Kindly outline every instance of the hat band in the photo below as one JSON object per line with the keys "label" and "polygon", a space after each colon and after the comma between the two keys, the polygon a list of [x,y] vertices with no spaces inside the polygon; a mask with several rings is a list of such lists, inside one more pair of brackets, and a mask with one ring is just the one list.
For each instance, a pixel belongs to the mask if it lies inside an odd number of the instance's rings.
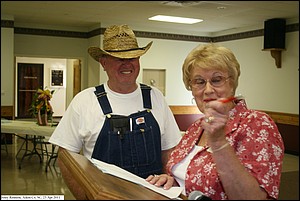
{"label": "hat band", "polygon": [[104,50],[107,52],[124,52],[138,50],[145,50],[145,48],[132,48],[134,49],[122,50]]}

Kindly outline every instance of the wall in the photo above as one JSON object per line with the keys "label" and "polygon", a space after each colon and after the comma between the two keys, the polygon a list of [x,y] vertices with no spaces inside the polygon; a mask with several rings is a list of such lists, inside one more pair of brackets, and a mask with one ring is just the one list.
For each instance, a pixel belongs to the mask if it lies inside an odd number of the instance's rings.
{"label": "wall", "polygon": [[[282,55],[282,68],[277,68],[274,59],[271,57],[270,52],[262,51],[263,41],[263,36],[259,36],[250,38],[220,42],[234,51],[241,65],[242,74],[240,78],[240,84],[236,92],[244,94],[250,108],[277,112],[281,112],[299,114],[299,31],[286,32],[286,50]],[[14,39],[14,43],[10,42],[9,46],[14,45],[13,51],[5,57],[3,62],[10,64],[0,66],[6,70],[1,75],[1,82],[10,84],[2,85],[1,90],[10,92],[13,89],[11,81],[13,74],[11,74],[12,69],[5,69],[14,67],[12,60],[14,56],[41,57],[81,59],[82,63],[82,89],[99,84],[107,79],[105,73],[98,63],[90,58],[87,52],[87,48],[91,45],[100,44],[100,37],[96,36],[88,39],[63,37],[45,36],[18,34],[11,36],[11,32],[7,39]],[[141,57],[141,68],[152,69],[166,69],[166,99],[169,105],[192,105],[192,97],[191,93],[185,89],[182,81],[181,66],[185,57],[191,49],[202,42],[137,37],[140,46],[144,46],[153,40],[154,42],[148,53]],[[14,104],[8,93],[6,94],[1,94],[1,104]],[[142,72],[137,80],[142,82]],[[1,29],[2,34],[6,32],[3,27]]]}
{"label": "wall", "polygon": [[45,36],[34,35],[18,34],[14,33],[14,56],[19,57],[32,57],[43,58],[66,59],[77,59],[81,60],[82,74],[82,86],[87,86],[88,79],[87,74],[88,73],[87,66],[87,60],[88,52],[87,54],[88,43],[88,39],[67,37]]}
{"label": "wall", "polygon": [[14,78],[13,80],[14,72],[14,44],[13,29],[7,28],[1,28],[1,105],[12,105],[14,98],[13,94],[14,88]]}
{"label": "wall", "polygon": [[222,44],[231,49],[235,54],[241,65],[241,74],[238,87],[237,92],[242,94],[246,97],[247,103],[250,108],[262,110],[299,114],[299,32],[286,33],[286,50],[282,52],[282,68],[276,68],[275,61],[271,56],[270,51],[262,51],[263,47],[263,37],[257,37],[233,41],[223,42]]}
{"label": "wall", "polygon": [[[67,64],[67,60],[65,59],[40,58],[20,57],[16,57],[16,68],[17,70],[18,63],[36,63],[43,64],[44,66],[44,88],[48,88],[50,90],[54,90],[54,92],[52,98],[50,102],[53,108],[53,116],[63,116],[64,112],[66,109],[66,94],[67,80],[66,75],[72,75],[72,73],[68,73]],[[61,87],[52,87],[50,81],[51,76],[50,71],[50,70],[55,69],[63,70],[64,72],[63,76],[64,78],[63,82],[64,82],[63,86]],[[18,73],[16,69],[16,76],[15,80],[17,81],[17,77]],[[72,70],[72,66],[70,66],[71,72]],[[72,89],[72,85],[68,88]],[[17,104],[17,98],[15,104],[16,106]],[[17,97],[17,90],[15,96]],[[15,85],[18,86],[17,82]],[[16,113],[17,115],[17,110]]]}
{"label": "wall", "polygon": [[[263,37],[256,37],[245,39],[236,40],[218,43],[231,49],[235,54],[241,66],[241,74],[237,91],[245,96],[249,107],[256,109],[288,113],[299,114],[299,32],[291,32],[286,34],[286,50],[282,54],[282,68],[277,68],[274,60],[271,56],[269,51],[262,51],[263,47]],[[155,68],[166,69],[167,73],[166,84],[167,82],[166,91],[167,91],[166,98],[170,105],[192,105],[191,99],[192,99],[191,93],[185,89],[182,80],[181,66],[186,55],[195,47],[201,43],[193,42],[155,39],[153,45],[147,54],[142,57],[141,66],[148,69]],[[140,44],[145,45],[150,39],[140,39]]]}

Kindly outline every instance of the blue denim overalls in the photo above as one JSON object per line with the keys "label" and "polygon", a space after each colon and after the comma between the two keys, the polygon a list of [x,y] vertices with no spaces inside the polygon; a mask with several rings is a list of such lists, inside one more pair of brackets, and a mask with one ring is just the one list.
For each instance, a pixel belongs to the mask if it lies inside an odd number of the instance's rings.
{"label": "blue denim overalls", "polygon": [[140,83],[140,86],[142,91],[143,103],[145,110],[134,113],[126,116],[111,114],[112,110],[103,85],[97,86],[95,93],[103,112],[106,116],[104,124],[97,139],[92,155],[93,158],[112,164],[114,164],[128,171],[141,177],[145,178],[151,174],[162,174],[161,145],[161,135],[159,126],[156,120],[150,110],[152,107],[150,95],[151,87]]}

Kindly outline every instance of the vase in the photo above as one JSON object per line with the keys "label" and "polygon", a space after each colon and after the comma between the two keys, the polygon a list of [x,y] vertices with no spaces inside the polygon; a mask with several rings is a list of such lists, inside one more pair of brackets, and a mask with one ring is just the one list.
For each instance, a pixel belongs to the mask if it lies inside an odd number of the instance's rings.
{"label": "vase", "polygon": [[47,113],[41,114],[40,110],[37,115],[37,121],[38,125],[43,126],[47,126],[48,124],[48,120]]}

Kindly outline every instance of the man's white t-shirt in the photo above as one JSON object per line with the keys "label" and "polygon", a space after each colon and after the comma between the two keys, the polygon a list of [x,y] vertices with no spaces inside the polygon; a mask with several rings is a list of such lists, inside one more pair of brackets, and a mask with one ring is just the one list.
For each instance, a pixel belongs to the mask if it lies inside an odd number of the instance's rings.
{"label": "man's white t-shirt", "polygon": [[[68,150],[74,152],[79,153],[82,148],[83,154],[90,159],[97,139],[105,120],[106,116],[104,115],[97,98],[94,93],[96,87],[90,87],[80,92],[74,97],[58,125],[49,140],[50,143],[55,144]],[[161,136],[161,144],[162,150],[167,150],[177,145],[181,138],[181,134],[174,117],[161,92],[156,88],[152,86],[151,95],[152,108],[151,112],[160,126]],[[130,114],[145,110],[143,107],[143,101],[140,86],[133,92],[128,94],[122,94],[111,91],[105,82],[104,87],[113,112],[113,114],[124,115],[128,116]]]}

